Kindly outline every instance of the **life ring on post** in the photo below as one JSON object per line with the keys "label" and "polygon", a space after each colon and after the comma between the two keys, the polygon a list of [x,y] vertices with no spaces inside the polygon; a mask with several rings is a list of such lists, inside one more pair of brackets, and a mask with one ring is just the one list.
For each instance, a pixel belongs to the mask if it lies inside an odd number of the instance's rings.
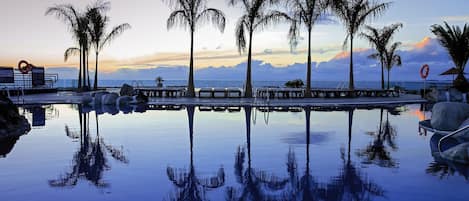
{"label": "life ring on post", "polygon": [[427,78],[429,74],[430,68],[428,64],[423,65],[420,69],[420,75],[422,79],[426,79]]}
{"label": "life ring on post", "polygon": [[25,60],[21,60],[18,64],[18,69],[22,74],[26,74],[32,70],[33,66],[26,61]]}

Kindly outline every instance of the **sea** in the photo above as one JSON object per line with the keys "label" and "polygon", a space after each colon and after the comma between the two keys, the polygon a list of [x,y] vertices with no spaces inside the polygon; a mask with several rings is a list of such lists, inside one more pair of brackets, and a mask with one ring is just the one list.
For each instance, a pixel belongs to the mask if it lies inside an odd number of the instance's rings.
{"label": "sea", "polygon": [[[406,90],[419,90],[425,88],[435,87],[440,88],[445,88],[451,85],[451,81],[429,80],[427,81],[396,81],[390,83],[391,87],[398,86]],[[205,88],[209,87],[222,88],[243,88],[244,84],[244,80],[195,80],[195,88]],[[100,80],[98,84],[100,87],[115,88],[120,87],[124,84],[128,84],[135,87],[155,87],[157,83],[153,80]],[[348,81],[312,81],[312,88],[348,88]],[[377,89],[381,88],[381,81],[355,81],[355,88],[370,89]],[[281,87],[285,86],[286,81],[253,81],[253,87]],[[61,88],[73,88],[77,86],[77,80],[69,79],[59,79],[54,85],[54,87]],[[162,83],[166,87],[176,87],[187,86],[187,80],[166,80]],[[90,84],[93,84],[92,79]]]}

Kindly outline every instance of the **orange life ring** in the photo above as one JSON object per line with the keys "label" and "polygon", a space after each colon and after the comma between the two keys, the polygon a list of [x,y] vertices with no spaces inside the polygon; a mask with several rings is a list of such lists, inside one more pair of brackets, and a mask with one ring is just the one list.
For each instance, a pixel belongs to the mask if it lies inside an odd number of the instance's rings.
{"label": "orange life ring", "polygon": [[18,69],[22,74],[26,74],[30,71],[31,71],[33,66],[26,61],[25,60],[21,60],[18,64]]}
{"label": "orange life ring", "polygon": [[422,79],[426,79],[427,78],[429,74],[430,68],[428,64],[426,64],[422,66],[420,70],[420,75]]}

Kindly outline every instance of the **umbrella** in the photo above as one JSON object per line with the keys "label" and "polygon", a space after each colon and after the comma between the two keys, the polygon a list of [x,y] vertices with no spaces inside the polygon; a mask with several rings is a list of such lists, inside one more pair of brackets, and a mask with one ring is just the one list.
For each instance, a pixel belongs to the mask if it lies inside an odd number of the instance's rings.
{"label": "umbrella", "polygon": [[[457,67],[453,67],[440,74],[441,76],[446,75],[453,75],[453,81],[454,79],[454,75],[455,75],[459,74],[460,70],[460,69],[455,68]],[[466,74],[465,72],[464,74]]]}

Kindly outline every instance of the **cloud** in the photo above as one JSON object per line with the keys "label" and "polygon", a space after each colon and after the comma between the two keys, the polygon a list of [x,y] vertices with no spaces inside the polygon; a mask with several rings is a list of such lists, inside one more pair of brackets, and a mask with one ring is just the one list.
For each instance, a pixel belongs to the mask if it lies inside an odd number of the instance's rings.
{"label": "cloud", "polygon": [[443,21],[452,22],[463,22],[465,23],[469,21],[469,16],[444,16],[441,18]]}

